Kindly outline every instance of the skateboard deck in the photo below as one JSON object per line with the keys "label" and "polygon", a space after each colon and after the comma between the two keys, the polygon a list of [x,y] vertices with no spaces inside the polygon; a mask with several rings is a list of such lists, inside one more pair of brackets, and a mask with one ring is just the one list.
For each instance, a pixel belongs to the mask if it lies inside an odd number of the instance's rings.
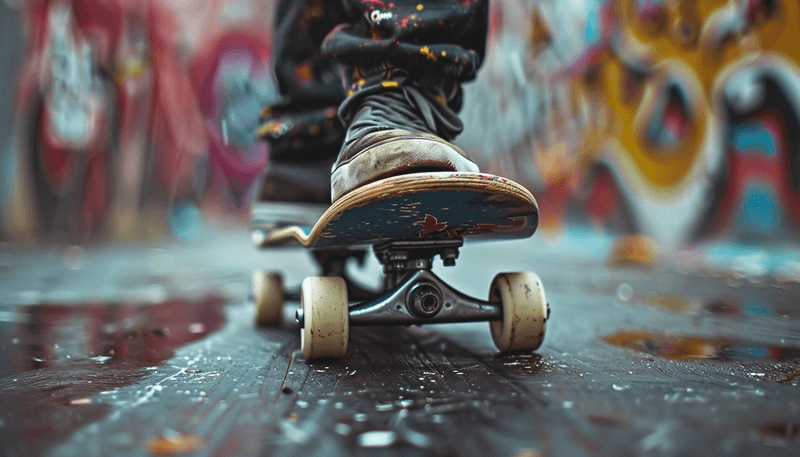
{"label": "skateboard deck", "polygon": [[[540,279],[532,272],[499,273],[492,282],[488,301],[470,297],[452,288],[431,271],[433,259],[438,256],[445,266],[453,266],[464,240],[494,240],[524,238],[533,235],[538,225],[538,205],[529,191],[513,181],[489,174],[452,172],[428,172],[390,177],[355,189],[331,205],[314,223],[285,226],[263,223],[271,217],[265,207],[256,207],[251,214],[253,241],[259,247],[279,246],[293,243],[309,248],[323,265],[323,276],[305,278],[299,294],[301,305],[294,316],[301,329],[301,348],[306,359],[345,357],[350,326],[389,325],[420,325],[430,323],[489,321],[492,337],[500,351],[534,350],[541,344],[549,311]],[[372,297],[352,303],[354,285],[346,279],[343,259],[371,247],[383,265],[384,290]],[[283,292],[280,275],[258,270],[253,275],[253,291],[258,323],[264,325],[279,323],[282,315]]]}
{"label": "skateboard deck", "polygon": [[513,181],[489,174],[452,172],[427,172],[390,177],[361,187],[349,193],[330,206],[314,224],[279,227],[259,225],[258,207],[252,213],[253,228],[260,233],[254,240],[255,245],[262,247],[281,245],[294,242],[311,249],[334,249],[367,246],[389,241],[435,240],[468,238],[476,240],[512,239],[530,237],[538,226],[538,209],[536,201],[529,191]]}

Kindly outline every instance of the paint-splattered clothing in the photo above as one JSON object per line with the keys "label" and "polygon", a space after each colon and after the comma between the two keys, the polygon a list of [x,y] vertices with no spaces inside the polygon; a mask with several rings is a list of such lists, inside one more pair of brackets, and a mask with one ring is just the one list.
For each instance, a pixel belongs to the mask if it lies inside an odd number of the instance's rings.
{"label": "paint-splattered clothing", "polygon": [[299,162],[329,158],[337,154],[342,142],[344,133],[337,115],[338,107],[347,95],[341,80],[342,66],[323,55],[320,46],[330,30],[345,19],[338,1],[310,0],[280,0],[276,8],[273,33],[274,69],[281,97],[280,102],[264,110],[260,135],[271,143],[271,161]]}
{"label": "paint-splattered clothing", "polygon": [[337,143],[335,155],[341,143],[342,128],[331,121],[331,108],[339,108],[339,117],[347,124],[366,95],[384,90],[401,90],[404,85],[411,85],[448,108],[453,114],[437,124],[448,126],[442,135],[451,138],[460,132],[461,125],[454,113],[460,109],[462,97],[461,83],[473,79],[484,57],[488,14],[488,0],[470,1],[443,0],[433,1],[379,0],[282,0],[277,9],[275,35],[276,73],[283,102],[267,111],[262,136],[270,137],[275,153],[283,149],[278,144],[299,154],[298,147],[313,155],[312,145]]}

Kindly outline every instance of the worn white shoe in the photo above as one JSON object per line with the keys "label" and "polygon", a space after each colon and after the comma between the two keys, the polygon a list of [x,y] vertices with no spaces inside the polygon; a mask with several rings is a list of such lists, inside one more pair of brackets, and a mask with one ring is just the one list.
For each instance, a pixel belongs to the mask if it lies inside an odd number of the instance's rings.
{"label": "worn white shoe", "polygon": [[347,131],[344,144],[333,167],[331,177],[331,197],[334,202],[357,187],[386,177],[417,172],[442,171],[478,172],[479,168],[461,149],[449,142],[461,129],[461,124],[456,114],[442,102],[425,95],[412,86],[372,93],[362,98]]}

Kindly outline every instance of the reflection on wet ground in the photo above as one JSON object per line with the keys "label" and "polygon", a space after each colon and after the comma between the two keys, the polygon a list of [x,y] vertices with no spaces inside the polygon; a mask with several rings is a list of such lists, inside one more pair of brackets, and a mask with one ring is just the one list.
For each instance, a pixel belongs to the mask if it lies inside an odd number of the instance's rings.
{"label": "reflection on wet ground", "polygon": [[719,338],[640,331],[623,331],[603,337],[604,341],[615,346],[642,352],[675,361],[702,359],[722,361],[796,361],[800,362],[800,347],[780,345],[773,345],[726,338]]}
{"label": "reflection on wet ground", "polygon": [[94,365],[134,368],[153,366],[170,357],[176,348],[198,339],[219,328],[223,321],[222,298],[215,296],[193,302],[177,299],[154,303],[96,303],[74,304],[42,304],[21,306],[16,309],[16,325],[4,334],[10,339],[9,358],[14,363],[6,370],[5,376],[30,370],[63,366]]}
{"label": "reflection on wet ground", "polygon": [[[535,353],[497,354],[486,323],[414,327],[353,328],[347,357],[342,361],[305,362],[291,318],[296,301],[288,304],[282,328],[260,328],[253,325],[254,305],[247,295],[251,268],[296,266],[284,250],[246,263],[253,252],[246,235],[184,252],[148,249],[121,253],[87,252],[80,268],[73,260],[65,266],[45,260],[31,261],[25,270],[16,264],[0,271],[0,437],[6,455],[325,455],[498,455],[524,457],[555,455],[773,455],[775,449],[792,456],[800,449],[800,318],[800,283],[739,279],[653,264],[636,249],[611,269],[606,255],[565,261],[560,254],[538,259],[545,249],[535,245],[489,245],[483,250],[464,249],[457,269],[444,269],[454,286],[477,289],[469,294],[483,297],[494,272],[533,269],[542,277],[553,312],[543,346]],[[296,285],[309,271],[302,265],[292,274]],[[86,295],[108,299],[82,302]]]}
{"label": "reflection on wet ground", "polygon": [[[78,428],[107,414],[109,406],[95,402],[92,396],[137,383],[152,368],[172,357],[176,348],[204,337],[219,328],[223,322],[223,299],[212,296],[194,302],[176,299],[157,303],[93,303],[71,304],[49,303],[16,307],[14,318],[0,324],[0,334],[5,361],[0,379],[0,443],[19,442],[17,433],[22,433],[26,451],[42,449]],[[67,413],[65,408],[80,408],[80,414]],[[13,446],[5,449],[12,455],[16,452]]]}
{"label": "reflection on wet ground", "polygon": [[775,316],[785,318],[800,318],[800,309],[790,309],[789,304],[778,301],[768,303],[761,299],[742,300],[733,296],[725,296],[716,298],[704,299],[679,295],[656,293],[651,292],[642,296],[634,296],[627,300],[641,303],[649,307],[660,309],[671,312],[695,315],[708,315],[736,317],[740,316],[763,317]]}

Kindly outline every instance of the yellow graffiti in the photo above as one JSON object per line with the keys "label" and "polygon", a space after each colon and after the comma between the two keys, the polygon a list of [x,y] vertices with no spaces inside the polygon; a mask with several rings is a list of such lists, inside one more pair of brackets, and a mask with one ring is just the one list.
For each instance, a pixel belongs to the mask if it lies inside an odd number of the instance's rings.
{"label": "yellow graffiti", "polygon": [[[738,66],[765,52],[777,53],[798,63],[800,31],[797,4],[782,0],[773,1],[773,9],[762,14],[748,10],[742,2],[720,0],[698,1],[668,0],[659,14],[646,18],[638,16],[636,0],[619,0],[613,6],[618,23],[614,43],[582,77],[573,79],[571,90],[574,98],[589,105],[593,122],[585,127],[583,151],[591,155],[610,154],[616,157],[625,174],[637,174],[651,187],[658,189],[673,189],[684,183],[690,175],[700,172],[699,156],[704,152],[715,117],[715,88],[730,67]],[[653,132],[655,126],[669,121],[664,116],[678,116],[679,131],[672,142],[660,143]]]}

